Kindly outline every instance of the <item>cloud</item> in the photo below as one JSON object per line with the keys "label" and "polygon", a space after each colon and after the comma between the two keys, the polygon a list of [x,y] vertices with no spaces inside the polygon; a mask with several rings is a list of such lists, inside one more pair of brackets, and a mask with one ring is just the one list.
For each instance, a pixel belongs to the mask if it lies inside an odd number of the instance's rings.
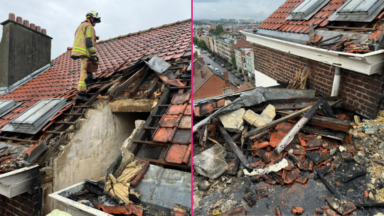
{"label": "cloud", "polygon": [[193,11],[193,19],[218,19],[223,18],[246,19],[252,19],[263,20],[266,18],[285,2],[285,0],[244,0],[240,1],[236,0],[194,0]]}
{"label": "cloud", "polygon": [[[47,35],[53,38],[52,43],[51,57],[53,59],[65,52],[67,47],[73,46],[75,30],[78,26],[85,18],[85,14],[89,11],[94,10],[98,12],[102,22],[96,25],[95,29],[98,36],[103,40],[159,26],[191,18],[191,2],[188,0],[142,0],[138,1],[134,0],[103,0],[93,1],[90,5],[89,1],[70,0],[62,1],[21,0],[16,1],[3,1],[0,10],[0,22],[7,20],[9,12],[19,16],[47,30]],[[2,27],[0,33],[2,36]]]}

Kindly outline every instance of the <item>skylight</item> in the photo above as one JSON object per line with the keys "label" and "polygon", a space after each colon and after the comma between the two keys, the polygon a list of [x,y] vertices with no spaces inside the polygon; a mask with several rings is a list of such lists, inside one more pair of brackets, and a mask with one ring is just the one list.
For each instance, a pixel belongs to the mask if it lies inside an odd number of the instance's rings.
{"label": "skylight", "polygon": [[370,22],[374,20],[374,19],[380,12],[384,7],[384,0],[348,0],[348,1],[328,19],[331,21],[351,21]]}
{"label": "skylight", "polygon": [[63,108],[72,102],[66,102],[66,98],[55,98],[53,99],[43,99],[38,102],[14,119],[7,125],[1,130],[5,131],[14,132],[18,132],[30,134],[35,134],[53,117]]}
{"label": "skylight", "polygon": [[324,6],[330,1],[328,0],[305,0],[297,6],[294,10],[290,12],[290,16],[286,18],[289,20],[308,20],[314,15]]}
{"label": "skylight", "polygon": [[13,100],[0,100],[0,119],[3,116],[7,114],[14,109],[22,104],[24,102],[17,102]]}

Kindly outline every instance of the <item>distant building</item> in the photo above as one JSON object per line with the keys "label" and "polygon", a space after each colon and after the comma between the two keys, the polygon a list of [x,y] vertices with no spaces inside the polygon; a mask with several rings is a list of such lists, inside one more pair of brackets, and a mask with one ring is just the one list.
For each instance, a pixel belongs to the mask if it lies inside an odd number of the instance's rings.
{"label": "distant building", "polygon": [[224,18],[221,18],[220,21],[225,22],[228,20]]}

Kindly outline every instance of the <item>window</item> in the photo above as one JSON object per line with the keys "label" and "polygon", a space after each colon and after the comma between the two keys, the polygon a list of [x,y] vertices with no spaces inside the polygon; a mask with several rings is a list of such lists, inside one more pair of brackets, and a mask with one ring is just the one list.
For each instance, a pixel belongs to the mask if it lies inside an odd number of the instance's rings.
{"label": "window", "polygon": [[305,0],[297,6],[294,10],[290,12],[290,16],[286,18],[288,19],[286,20],[308,20],[319,11],[322,7],[326,5],[330,0]]}
{"label": "window", "polygon": [[17,102],[13,100],[5,100],[1,101],[0,99],[0,118],[5,115],[7,114],[14,109],[22,104],[24,102]]}
{"label": "window", "polygon": [[345,4],[334,13],[329,19],[329,21],[352,21],[369,22],[373,21],[376,16],[380,13],[384,6],[384,0],[348,0]]}
{"label": "window", "polygon": [[338,13],[341,14],[355,13],[368,14],[368,11],[372,8],[374,4],[378,2],[380,0],[352,0],[348,2],[342,7]]}
{"label": "window", "polygon": [[7,125],[1,130],[5,131],[14,132],[18,132],[30,134],[35,134],[52,118],[63,108],[72,102],[66,102],[66,98],[55,98],[53,99],[43,99],[38,102],[14,119]]}

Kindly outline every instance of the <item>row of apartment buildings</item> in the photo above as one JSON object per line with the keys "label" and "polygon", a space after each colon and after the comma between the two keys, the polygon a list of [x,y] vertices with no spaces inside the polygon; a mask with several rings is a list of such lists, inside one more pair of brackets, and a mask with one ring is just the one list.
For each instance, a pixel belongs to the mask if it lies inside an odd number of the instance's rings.
{"label": "row of apartment buildings", "polygon": [[244,36],[240,34],[233,34],[231,35],[229,34],[221,36],[216,36],[209,34],[204,34],[200,35],[194,35],[200,39],[204,40],[209,50],[214,53],[217,54],[228,62],[232,64],[232,56],[235,56],[236,60],[236,67],[238,71],[243,71],[245,76],[252,77],[254,76],[253,70],[254,68],[254,57],[251,43],[245,40]]}

